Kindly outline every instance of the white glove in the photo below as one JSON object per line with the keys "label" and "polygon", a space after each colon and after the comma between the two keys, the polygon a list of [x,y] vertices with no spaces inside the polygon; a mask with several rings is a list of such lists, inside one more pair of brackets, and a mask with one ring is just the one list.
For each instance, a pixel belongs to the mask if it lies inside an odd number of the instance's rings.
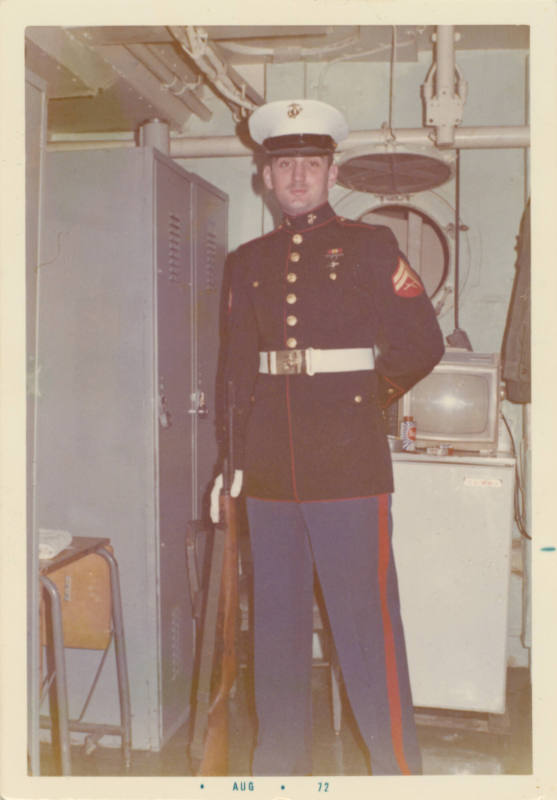
{"label": "white glove", "polygon": [[[220,495],[223,485],[223,477],[220,473],[216,478],[210,496],[210,513],[211,519],[214,524],[218,524],[220,517],[220,505],[219,501]],[[243,479],[243,470],[235,470],[234,475],[230,489],[230,496],[234,498],[238,497],[242,489]]]}

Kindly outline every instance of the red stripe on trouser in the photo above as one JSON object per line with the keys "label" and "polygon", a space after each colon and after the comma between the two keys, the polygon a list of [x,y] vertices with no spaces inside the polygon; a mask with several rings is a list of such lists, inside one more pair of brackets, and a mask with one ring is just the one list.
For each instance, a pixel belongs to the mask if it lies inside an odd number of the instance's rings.
{"label": "red stripe on trouser", "polygon": [[391,725],[391,734],[394,753],[402,774],[411,775],[404,752],[401,706],[394,636],[388,607],[387,592],[387,580],[390,556],[388,495],[379,496],[379,539],[378,570],[379,588],[384,636],[387,688]]}

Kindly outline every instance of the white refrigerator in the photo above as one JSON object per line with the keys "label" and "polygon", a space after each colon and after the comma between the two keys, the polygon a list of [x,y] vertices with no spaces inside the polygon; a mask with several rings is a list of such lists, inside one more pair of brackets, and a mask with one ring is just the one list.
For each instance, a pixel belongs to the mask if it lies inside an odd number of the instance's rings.
{"label": "white refrigerator", "polygon": [[405,632],[414,705],[420,707],[499,713],[505,710],[507,638],[515,460],[507,455],[496,457],[468,455],[437,457],[421,454],[393,453],[395,488],[393,499],[393,544],[398,573],[402,615]]}

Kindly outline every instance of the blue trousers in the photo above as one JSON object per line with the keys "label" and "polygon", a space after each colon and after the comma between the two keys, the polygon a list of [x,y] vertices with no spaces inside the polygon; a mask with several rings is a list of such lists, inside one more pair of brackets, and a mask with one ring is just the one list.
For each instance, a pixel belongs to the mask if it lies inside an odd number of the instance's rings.
{"label": "blue trousers", "polygon": [[368,747],[373,775],[421,774],[421,758],[416,736],[391,537],[390,494],[375,497],[317,502],[272,501],[247,498],[247,507],[254,571],[254,643],[255,699],[259,730],[253,763],[253,775],[310,775],[312,742],[311,685],[313,612],[313,573],[314,565],[319,579],[348,698],[362,737]]}

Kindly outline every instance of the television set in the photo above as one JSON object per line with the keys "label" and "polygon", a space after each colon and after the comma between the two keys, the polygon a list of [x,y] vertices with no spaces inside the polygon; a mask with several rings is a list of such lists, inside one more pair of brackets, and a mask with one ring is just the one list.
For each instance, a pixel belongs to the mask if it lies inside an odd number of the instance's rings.
{"label": "television set", "polygon": [[416,423],[416,447],[426,449],[447,444],[455,451],[471,451],[481,453],[495,453],[498,448],[500,403],[501,395],[499,354],[493,353],[478,353],[456,348],[448,348],[440,362],[431,373],[409,390],[399,401],[399,417],[412,416]]}

